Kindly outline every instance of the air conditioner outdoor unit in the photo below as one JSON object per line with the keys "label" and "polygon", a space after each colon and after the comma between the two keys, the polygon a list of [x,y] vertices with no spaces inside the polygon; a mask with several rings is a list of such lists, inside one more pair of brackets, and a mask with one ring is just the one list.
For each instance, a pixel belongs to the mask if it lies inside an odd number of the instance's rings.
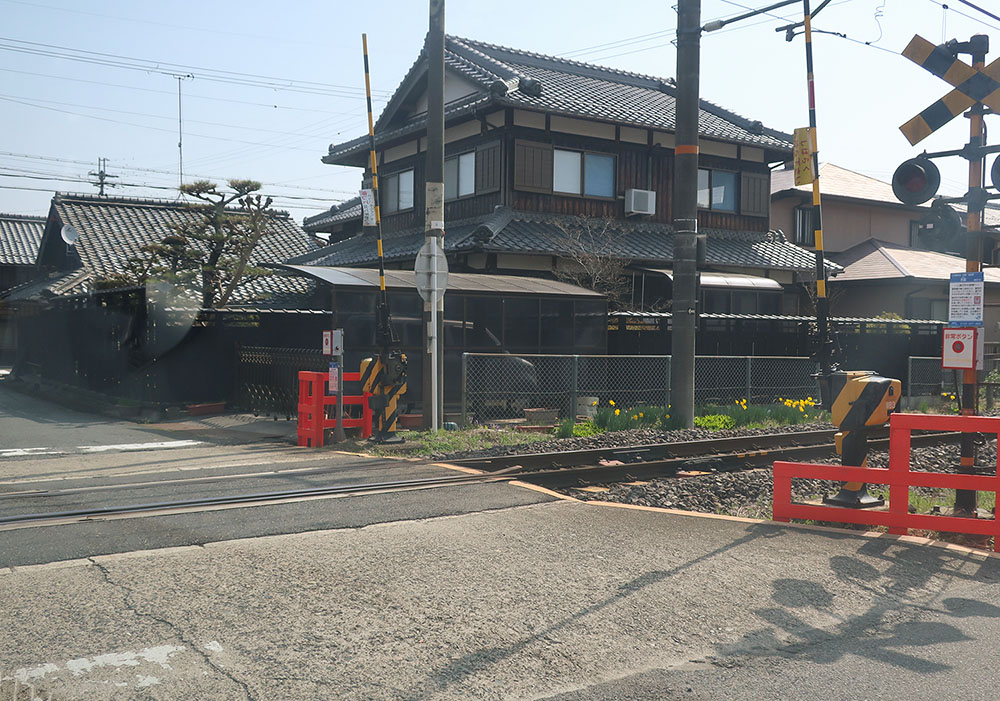
{"label": "air conditioner outdoor unit", "polygon": [[625,189],[625,215],[651,215],[655,214],[656,208],[656,191],[635,189]]}

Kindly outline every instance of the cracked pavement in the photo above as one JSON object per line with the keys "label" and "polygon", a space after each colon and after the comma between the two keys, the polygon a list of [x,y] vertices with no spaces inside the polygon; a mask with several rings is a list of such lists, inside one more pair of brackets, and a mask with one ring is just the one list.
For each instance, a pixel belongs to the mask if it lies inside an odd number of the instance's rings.
{"label": "cracked pavement", "polygon": [[1,571],[0,677],[31,683],[55,699],[326,699],[668,698],[675,694],[688,698],[897,698],[904,684],[909,698],[938,698],[981,678],[997,642],[999,559],[910,541],[568,502],[557,502],[470,514],[98,557]]}

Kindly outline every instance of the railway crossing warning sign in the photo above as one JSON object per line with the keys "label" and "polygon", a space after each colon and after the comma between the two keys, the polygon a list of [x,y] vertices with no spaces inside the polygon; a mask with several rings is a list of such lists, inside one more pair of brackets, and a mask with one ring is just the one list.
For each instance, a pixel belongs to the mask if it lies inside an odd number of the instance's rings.
{"label": "railway crossing warning sign", "polygon": [[916,144],[978,102],[1000,112],[1000,59],[995,60],[983,69],[977,69],[956,58],[946,45],[935,45],[916,34],[904,50],[903,55],[953,86],[953,90],[901,126],[900,129],[912,146]]}

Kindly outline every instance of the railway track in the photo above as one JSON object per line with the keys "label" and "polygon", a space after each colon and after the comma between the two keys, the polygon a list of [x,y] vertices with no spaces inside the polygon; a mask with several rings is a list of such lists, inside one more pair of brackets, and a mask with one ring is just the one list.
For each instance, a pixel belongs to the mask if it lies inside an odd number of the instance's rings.
{"label": "railway track", "polygon": [[[603,448],[555,453],[543,453],[457,460],[454,464],[479,469],[481,474],[465,474],[385,482],[371,482],[221,495],[210,497],[38,512],[0,517],[0,530],[137,516],[150,516],[304,500],[519,480],[555,489],[765,467],[777,460],[807,460],[827,457],[834,452],[833,437],[836,431],[824,430],[645,445]],[[932,433],[913,436],[912,446],[925,446],[958,441],[959,433]],[[872,450],[888,448],[888,437],[882,436],[869,441]],[[98,487],[102,491],[128,491],[137,485],[123,484]],[[20,492],[3,496],[29,498],[43,496],[48,493]],[[54,490],[48,494],[90,491],[95,488]],[[214,481],[209,478],[190,481]]]}

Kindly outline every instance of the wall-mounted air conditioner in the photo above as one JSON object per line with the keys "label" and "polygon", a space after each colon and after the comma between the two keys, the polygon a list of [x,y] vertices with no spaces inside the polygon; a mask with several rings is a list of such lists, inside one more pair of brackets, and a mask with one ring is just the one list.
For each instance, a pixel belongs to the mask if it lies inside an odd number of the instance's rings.
{"label": "wall-mounted air conditioner", "polygon": [[651,215],[655,214],[656,208],[656,191],[635,189],[625,189],[625,215]]}

